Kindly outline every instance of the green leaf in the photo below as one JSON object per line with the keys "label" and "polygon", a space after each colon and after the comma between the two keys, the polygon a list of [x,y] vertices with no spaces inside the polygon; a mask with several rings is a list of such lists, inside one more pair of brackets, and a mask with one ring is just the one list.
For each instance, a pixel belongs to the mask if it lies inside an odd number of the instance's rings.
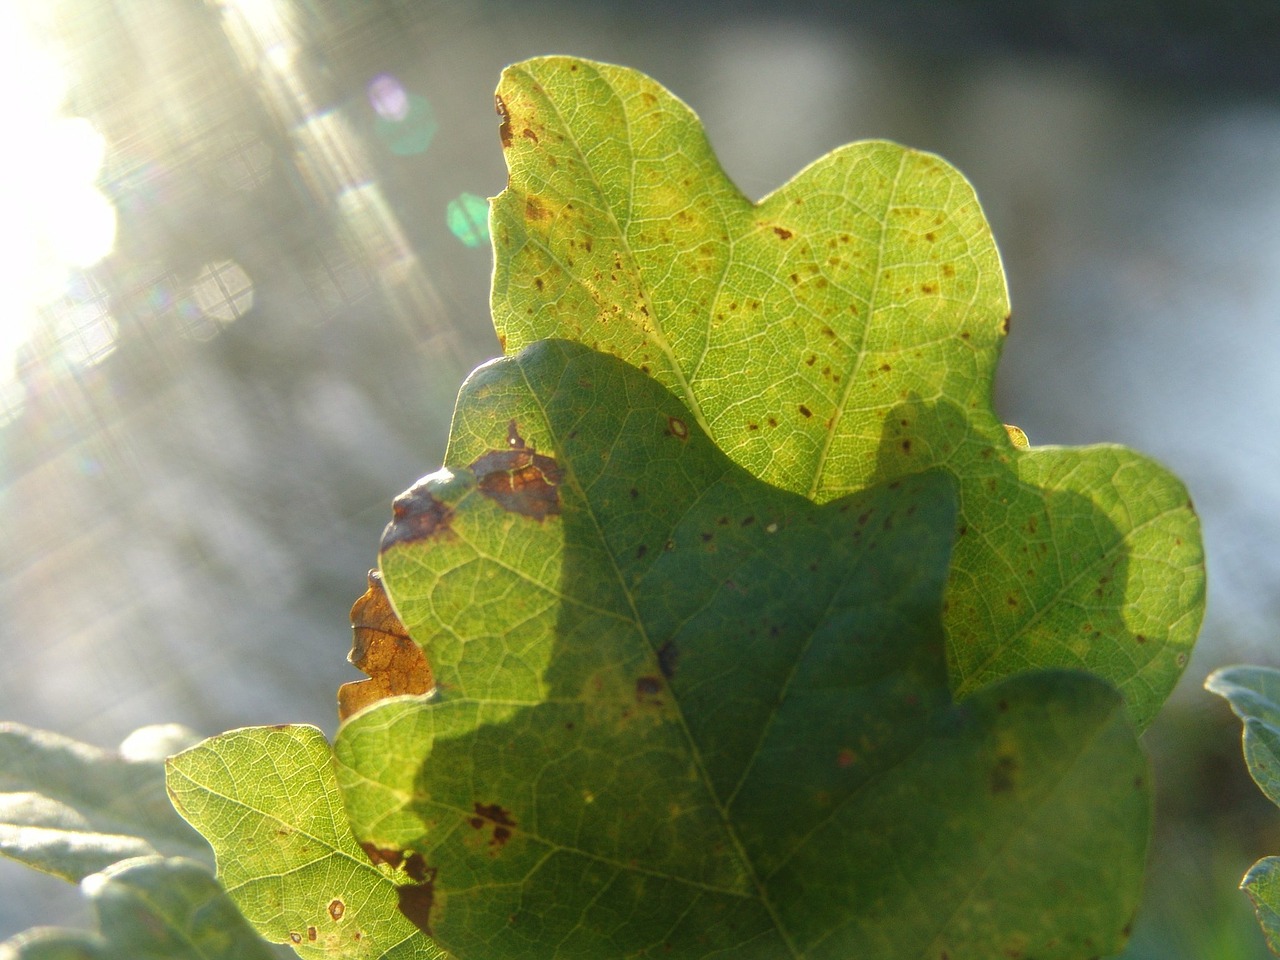
{"label": "green leaf", "polygon": [[273,953],[248,925],[206,866],[192,860],[152,856],[123,861],[85,879],[81,886],[93,904],[98,919],[99,933],[46,929],[30,931],[0,945],[0,960],[271,960]]}
{"label": "green leaf", "polygon": [[120,860],[154,854],[155,848],[141,837],[101,832],[93,829],[88,820],[73,808],[35,793],[2,793],[0,797],[0,853],[43,872],[76,882]]}
{"label": "green leaf", "polygon": [[114,960],[101,937],[95,934],[83,931],[43,927],[26,931],[0,944],[0,960]]}
{"label": "green leaf", "polygon": [[190,958],[194,960],[269,960],[273,955],[264,942],[258,937],[205,865],[187,859],[154,857],[119,863],[85,880],[82,886],[94,904],[102,934],[117,955],[132,958]]}
{"label": "green leaf", "polygon": [[1261,789],[1272,802],[1280,806],[1280,669],[1252,666],[1234,666],[1216,670],[1205,681],[1206,689],[1225,698],[1243,723],[1243,751],[1250,774]]}
{"label": "green leaf", "polygon": [[134,734],[118,752],[103,750],[62,736],[12,723],[0,724],[0,854],[64,879],[78,881],[120,860],[162,852],[200,857],[209,855],[207,845],[174,812],[165,795],[162,757],[149,748],[139,746],[145,739],[160,735],[162,745],[185,745],[173,728],[147,728]]}
{"label": "green leaf", "polygon": [[554,56],[506,69],[497,94],[509,181],[490,214],[495,258],[492,304],[497,332],[509,353],[548,336],[573,339],[622,358],[649,373],[683,399],[693,418],[733,460],[768,482],[824,503],[873,483],[942,465],[960,480],[960,516],[945,618],[952,689],[961,696],[1030,667],[1065,666],[1090,670],[1119,685],[1139,726],[1149,722],[1182,672],[1203,612],[1204,584],[1199,526],[1183,485],[1154,463],[1122,447],[1017,450],[991,408],[992,378],[1010,315],[999,255],[973,191],[961,175],[935,156],[883,142],[855,143],[825,155],[758,204],[745,198],[722,172],[693,111],[653,81],[629,69]]}
{"label": "green leaf", "polygon": [[1246,874],[1241,885],[1250,898],[1270,949],[1274,953],[1280,953],[1280,857],[1267,857],[1258,861]]}
{"label": "green leaf", "polygon": [[956,706],[948,693],[940,612],[956,512],[952,479],[940,470],[911,476],[819,505],[756,479],[724,457],[671,392],[625,363],[567,341],[548,341],[474,372],[459,396],[445,469],[397,499],[380,560],[385,583],[403,623],[428,652],[438,685],[437,698],[393,698],[358,713],[341,727],[335,745],[339,781],[356,836],[383,858],[418,861],[430,893],[405,912],[458,960],[551,957],[991,958],[995,956],[1088,957],[1118,949],[1140,887],[1149,808],[1146,763],[1117,692],[1094,677],[1067,671],[1033,673],[995,684]]}
{"label": "green leaf", "polygon": [[416,880],[404,872],[374,865],[353,838],[335,784],[329,747],[321,731],[305,726],[242,729],[211,738],[172,758],[168,763],[167,785],[175,808],[210,841],[216,853],[219,880],[255,929],[270,942],[290,943],[301,957],[386,958],[393,960],[438,960],[442,955],[397,910],[402,888],[414,888]]}
{"label": "green leaf", "polygon": [[[1251,666],[1234,666],[1217,670],[1206,679],[1205,688],[1225,698],[1243,723],[1243,752],[1249,772],[1266,796],[1280,806],[1280,669]],[[1242,882],[1242,886],[1252,901],[1272,952],[1280,953],[1280,857],[1267,857],[1258,861],[1248,872]]]}

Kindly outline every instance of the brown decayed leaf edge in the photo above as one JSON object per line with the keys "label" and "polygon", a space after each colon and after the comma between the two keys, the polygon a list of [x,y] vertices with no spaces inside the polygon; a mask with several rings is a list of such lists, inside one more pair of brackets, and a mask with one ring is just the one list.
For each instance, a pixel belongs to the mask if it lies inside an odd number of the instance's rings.
{"label": "brown decayed leaf edge", "polygon": [[353,630],[353,644],[348,660],[368,675],[369,679],[344,683],[338,690],[339,718],[344,720],[368,705],[388,697],[405,694],[424,694],[430,692],[434,685],[431,668],[423,652],[411,638],[390,604],[379,572],[371,569],[368,574],[368,589],[353,605],[350,614]]}

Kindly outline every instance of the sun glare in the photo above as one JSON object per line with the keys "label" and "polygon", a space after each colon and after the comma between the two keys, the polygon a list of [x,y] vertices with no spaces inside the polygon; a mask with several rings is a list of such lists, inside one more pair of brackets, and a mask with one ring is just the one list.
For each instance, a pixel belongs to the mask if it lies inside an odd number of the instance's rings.
{"label": "sun glare", "polygon": [[[116,231],[116,210],[95,184],[105,153],[104,139],[87,120],[62,113],[69,80],[54,51],[41,42],[31,20],[36,5],[0,0],[0,87],[7,95],[3,114],[5,148],[0,149],[0,395],[14,396],[17,376],[15,364],[22,347],[40,333],[42,310],[67,297],[72,271],[91,267],[111,251]],[[0,405],[0,423],[15,416],[17,411],[7,401]]]}

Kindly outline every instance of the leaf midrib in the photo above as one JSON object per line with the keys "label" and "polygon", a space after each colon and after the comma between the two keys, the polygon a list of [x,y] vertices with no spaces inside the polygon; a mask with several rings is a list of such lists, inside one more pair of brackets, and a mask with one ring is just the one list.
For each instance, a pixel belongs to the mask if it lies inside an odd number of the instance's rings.
{"label": "leaf midrib", "polygon": [[[803,960],[803,955],[798,949],[770,897],[767,889],[731,820],[727,806],[718,795],[698,745],[686,720],[683,706],[673,694],[672,701],[676,718],[702,785],[715,809],[736,856],[770,920],[793,960]],[[618,566],[615,553],[606,546],[611,572],[629,607],[637,632],[655,659],[659,656],[658,647],[653,641],[636,605],[635,598]],[[592,502],[579,482],[573,464],[564,463],[565,481],[573,487],[602,544],[608,543]],[[560,438],[552,432],[552,422],[539,393],[528,377],[523,365],[517,365],[529,395],[538,408],[556,447],[560,448]],[[674,518],[671,530],[679,525],[680,518]]]}
{"label": "leaf midrib", "polygon": [[861,389],[860,375],[866,356],[866,343],[876,311],[885,256],[888,211],[893,208],[906,163],[907,154],[904,150],[899,156],[899,162],[881,215],[877,254],[871,289],[867,298],[867,316],[861,327],[861,338],[852,369],[847,372],[844,385],[831,423],[826,431],[818,455],[809,489],[806,495],[809,500],[815,500],[820,490],[827,460],[835,440],[836,430],[846,411],[852,393],[856,385]]}
{"label": "leaf midrib", "polygon": [[[646,285],[641,282],[638,289],[648,313],[649,323],[640,325],[645,336],[666,359],[686,404],[698,424],[709,437],[713,435],[690,383],[679,363],[663,330],[661,320]],[[573,130],[561,111],[557,100],[549,95],[534,76],[527,71],[522,71],[539,89],[580,161],[601,202],[600,206],[613,226],[623,253],[631,265],[635,276],[642,277],[638,260],[597,176]],[[597,73],[601,82],[608,86],[611,96],[618,96],[613,84]],[[634,168],[634,157],[628,129],[627,150]],[[633,182],[628,191],[629,199],[634,195]],[[630,122],[623,109],[624,122]]]}

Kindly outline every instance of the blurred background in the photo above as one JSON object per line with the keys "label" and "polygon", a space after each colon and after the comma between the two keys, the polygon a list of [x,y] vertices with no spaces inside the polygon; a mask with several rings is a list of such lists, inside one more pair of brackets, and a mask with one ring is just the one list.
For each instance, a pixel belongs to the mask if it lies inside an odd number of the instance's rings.
{"label": "blurred background", "polygon": [[[886,137],[943,154],[975,183],[1005,258],[1015,315],[997,385],[998,412],[1042,443],[1122,442],[1158,457],[1188,482],[1203,520],[1210,565],[1210,607],[1200,645],[1173,700],[1146,736],[1160,786],[1148,889],[1126,958],[1259,958],[1268,954],[1237,881],[1254,858],[1280,851],[1280,815],[1249,782],[1239,753],[1239,723],[1200,686],[1212,667],[1243,660],[1280,666],[1280,7],[1270,0],[802,2],[536,2],[532,0],[0,0],[0,627],[0,716],[112,747],[139,725],[176,720],[209,734],[248,724],[304,720],[334,731],[334,687],[350,678],[348,608],[361,591],[392,496],[440,464],[455,391],[467,370],[499,352],[486,309],[490,266],[485,203],[506,181],[491,94],[503,65],[532,55],[565,52],[635,66],[662,82],[699,111],[725,167],[748,196],[761,197],[826,150],[857,138]],[[75,888],[0,861],[0,940],[34,923],[86,921]]]}

